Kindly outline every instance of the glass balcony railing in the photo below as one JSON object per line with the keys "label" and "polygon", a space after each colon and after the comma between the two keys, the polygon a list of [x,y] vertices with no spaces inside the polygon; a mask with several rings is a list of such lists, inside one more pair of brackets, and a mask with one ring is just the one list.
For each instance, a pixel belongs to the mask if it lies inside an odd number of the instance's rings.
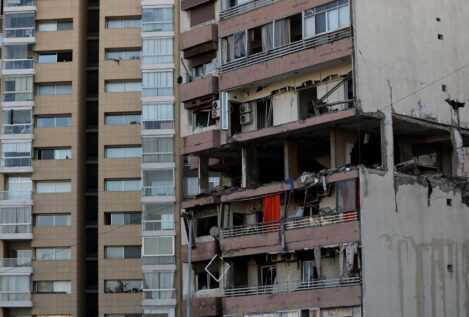
{"label": "glass balcony railing", "polygon": [[32,233],[32,224],[30,223],[22,223],[2,224],[0,222],[0,234],[25,234]]}
{"label": "glass balcony railing", "polygon": [[174,127],[174,121],[172,120],[146,120],[142,120],[142,128],[145,129],[173,129]]}
{"label": "glass balcony railing", "polygon": [[31,301],[31,292],[22,291],[10,291],[6,292],[0,292],[0,302],[12,302],[27,301]]}
{"label": "glass balcony railing", "polygon": [[6,0],[5,3],[5,7],[13,7],[30,6],[34,6],[36,5],[36,1],[34,0]]}
{"label": "glass balcony railing", "polygon": [[32,265],[32,259],[30,258],[0,258],[0,267],[31,267]]}
{"label": "glass balcony railing", "polygon": [[7,59],[9,60],[4,60],[3,69],[6,70],[16,70],[33,69],[34,67],[34,61],[31,59]]}
{"label": "glass balcony railing", "polygon": [[3,124],[2,127],[2,134],[10,135],[11,134],[31,134],[32,132],[32,124],[30,123],[27,123],[23,124]]}
{"label": "glass balcony railing", "polygon": [[32,199],[32,192],[30,191],[0,191],[0,201],[3,200],[28,200]]}
{"label": "glass balcony railing", "polygon": [[157,163],[170,162],[174,162],[174,154],[169,152],[161,152],[157,153],[143,153],[142,155],[143,159],[143,163]]}
{"label": "glass balcony railing", "polygon": [[144,299],[175,299],[175,289],[144,289],[143,291],[144,295]]}
{"label": "glass balcony railing", "polygon": [[15,91],[13,92],[4,92],[3,95],[3,101],[6,102],[25,101],[32,101],[33,99],[33,92],[31,91],[27,91],[23,92],[19,91]]}
{"label": "glass balcony railing", "polygon": [[142,225],[143,231],[151,231],[170,230],[174,230],[175,228],[175,220],[171,220],[167,219],[169,220],[143,220]]}
{"label": "glass balcony railing", "polygon": [[15,157],[3,158],[1,161],[1,167],[25,167],[32,166],[32,160],[30,156],[26,157]]}
{"label": "glass balcony railing", "polygon": [[27,27],[23,28],[5,28],[4,31],[4,38],[33,38],[35,35],[35,28],[33,27]]}
{"label": "glass balcony railing", "polygon": [[148,186],[144,186],[142,189],[142,195],[146,197],[160,196],[174,196],[174,186],[173,182],[167,182],[167,184],[163,184]]}

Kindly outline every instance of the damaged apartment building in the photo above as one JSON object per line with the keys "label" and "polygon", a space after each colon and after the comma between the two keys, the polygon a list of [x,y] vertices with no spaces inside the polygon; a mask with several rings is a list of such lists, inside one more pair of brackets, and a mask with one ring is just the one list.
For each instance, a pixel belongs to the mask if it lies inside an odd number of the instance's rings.
{"label": "damaged apartment building", "polygon": [[468,39],[465,33],[469,26],[465,1],[343,0],[181,0],[180,24],[181,74],[179,79],[181,152],[184,156],[183,184],[184,196],[181,206],[182,313],[203,317],[227,316],[231,317],[266,316],[290,317],[363,316],[468,316],[469,234],[469,188],[465,178],[464,147],[469,145]]}

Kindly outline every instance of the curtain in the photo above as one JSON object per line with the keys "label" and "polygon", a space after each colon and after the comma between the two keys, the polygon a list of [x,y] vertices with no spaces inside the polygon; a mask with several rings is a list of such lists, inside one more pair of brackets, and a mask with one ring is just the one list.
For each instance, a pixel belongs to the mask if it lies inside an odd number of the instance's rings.
{"label": "curtain", "polygon": [[261,30],[262,34],[262,50],[265,52],[267,52],[273,48],[273,23],[269,23],[267,24],[262,26]]}
{"label": "curtain", "polygon": [[263,218],[263,222],[281,221],[280,220],[280,194],[276,194],[276,195],[264,197],[263,200],[263,207],[264,211]]}
{"label": "curtain", "polygon": [[318,279],[322,278],[321,277],[321,249],[320,247],[316,247],[315,249],[314,247],[314,256],[315,260],[316,268],[318,275]]}
{"label": "curtain", "polygon": [[337,211],[352,211],[356,209],[356,184],[355,180],[350,180],[337,183]]}
{"label": "curtain", "polygon": [[290,21],[287,17],[286,19],[282,19],[277,21],[275,21],[275,47],[278,47],[289,44],[291,40],[290,37],[291,32],[290,31]]}
{"label": "curtain", "polygon": [[166,71],[164,72],[149,72],[143,73],[143,96],[169,96],[173,95],[173,75],[172,71]]}
{"label": "curtain", "polygon": [[234,39],[234,59],[236,59],[241,58],[246,56],[246,33],[247,32],[243,31],[233,35]]}
{"label": "curtain", "polygon": [[167,64],[173,62],[173,40],[170,38],[163,38],[161,39],[144,39],[142,44],[143,60],[143,64]]}

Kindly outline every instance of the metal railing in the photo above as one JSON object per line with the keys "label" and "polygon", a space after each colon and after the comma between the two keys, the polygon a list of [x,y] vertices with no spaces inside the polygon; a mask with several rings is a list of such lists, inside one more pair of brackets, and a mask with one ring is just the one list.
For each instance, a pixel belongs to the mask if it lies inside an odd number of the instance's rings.
{"label": "metal railing", "polygon": [[35,36],[35,27],[26,27],[24,28],[8,28],[4,29],[4,38],[31,38]]}
{"label": "metal railing", "polygon": [[3,101],[5,102],[24,101],[32,101],[33,99],[33,92],[31,91],[25,92],[19,91],[15,91],[13,92],[3,92]]}
{"label": "metal railing", "polygon": [[0,191],[0,200],[28,200],[32,199],[32,192],[30,191]]}
{"label": "metal railing", "polygon": [[146,220],[142,221],[142,227],[143,231],[150,231],[169,230],[174,230],[175,228],[175,221],[173,220]]}
{"label": "metal railing", "polygon": [[142,195],[146,197],[153,196],[174,196],[174,186],[173,182],[167,182],[171,184],[169,184],[146,186],[142,187]]}
{"label": "metal railing", "polygon": [[142,129],[173,129],[174,127],[174,121],[172,120],[147,120],[149,121],[142,120]]}
{"label": "metal railing", "polygon": [[29,6],[34,6],[36,5],[36,1],[34,0],[6,0],[5,2],[5,6],[8,7],[12,7]]}
{"label": "metal railing", "polygon": [[246,13],[253,10],[272,4],[278,1],[279,0],[257,0],[234,6],[221,11],[220,14],[220,20],[228,19],[229,18]]}
{"label": "metal railing", "polygon": [[245,296],[273,294],[300,291],[330,288],[343,287],[355,285],[359,285],[361,283],[361,279],[358,275],[357,277],[345,277],[334,279],[330,279],[307,281],[298,281],[278,283],[270,285],[260,285],[227,289],[224,290],[224,297],[230,297]]}
{"label": "metal railing", "polygon": [[245,67],[260,63],[307,49],[313,48],[322,45],[350,37],[352,34],[351,28],[347,27],[336,31],[320,35],[310,38],[288,44],[280,47],[274,48],[266,52],[261,52],[236,60],[226,63],[221,66],[221,71],[225,72],[237,69],[238,68]]}
{"label": "metal railing", "polygon": [[175,299],[175,289],[144,289],[143,291],[144,295],[144,299]]}
{"label": "metal railing", "polygon": [[29,69],[33,69],[34,67],[34,60],[32,59],[9,59],[3,61],[3,69],[6,70],[12,70]]}
{"label": "metal railing", "polygon": [[174,154],[171,152],[160,152],[158,153],[142,153],[143,164],[144,163],[159,163],[170,162],[174,162]]}
{"label": "metal railing", "polygon": [[30,223],[15,223],[13,224],[0,224],[0,234],[17,234],[32,233],[32,224]]}
{"label": "metal railing", "polygon": [[32,259],[30,258],[0,258],[0,267],[31,267],[32,265]]}
{"label": "metal railing", "polygon": [[32,161],[31,157],[11,157],[7,158],[3,158],[1,161],[1,167],[27,167],[32,166]]}
{"label": "metal railing", "polygon": [[[283,225],[286,230],[305,228],[310,227],[321,226],[358,220],[358,211],[352,211],[350,212],[344,212],[328,215],[321,215],[287,219],[283,221]],[[231,238],[235,237],[276,232],[280,231],[282,223],[280,222],[262,222],[264,223],[249,224],[220,229],[223,238]]]}
{"label": "metal railing", "polygon": [[32,123],[26,123],[24,124],[3,124],[2,127],[2,134],[28,134],[32,133]]}
{"label": "metal railing", "polygon": [[0,302],[8,302],[27,301],[31,301],[31,292],[30,292],[29,292],[7,291],[9,292],[0,292]]}

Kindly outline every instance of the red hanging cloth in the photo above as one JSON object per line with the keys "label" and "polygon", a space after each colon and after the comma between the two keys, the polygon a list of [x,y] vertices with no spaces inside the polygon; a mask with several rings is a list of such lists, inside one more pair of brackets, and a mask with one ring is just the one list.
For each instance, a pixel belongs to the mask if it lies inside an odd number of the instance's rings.
{"label": "red hanging cloth", "polygon": [[280,194],[275,194],[277,195],[268,196],[263,198],[263,211],[264,209],[263,218],[263,222],[279,222],[280,220]]}

